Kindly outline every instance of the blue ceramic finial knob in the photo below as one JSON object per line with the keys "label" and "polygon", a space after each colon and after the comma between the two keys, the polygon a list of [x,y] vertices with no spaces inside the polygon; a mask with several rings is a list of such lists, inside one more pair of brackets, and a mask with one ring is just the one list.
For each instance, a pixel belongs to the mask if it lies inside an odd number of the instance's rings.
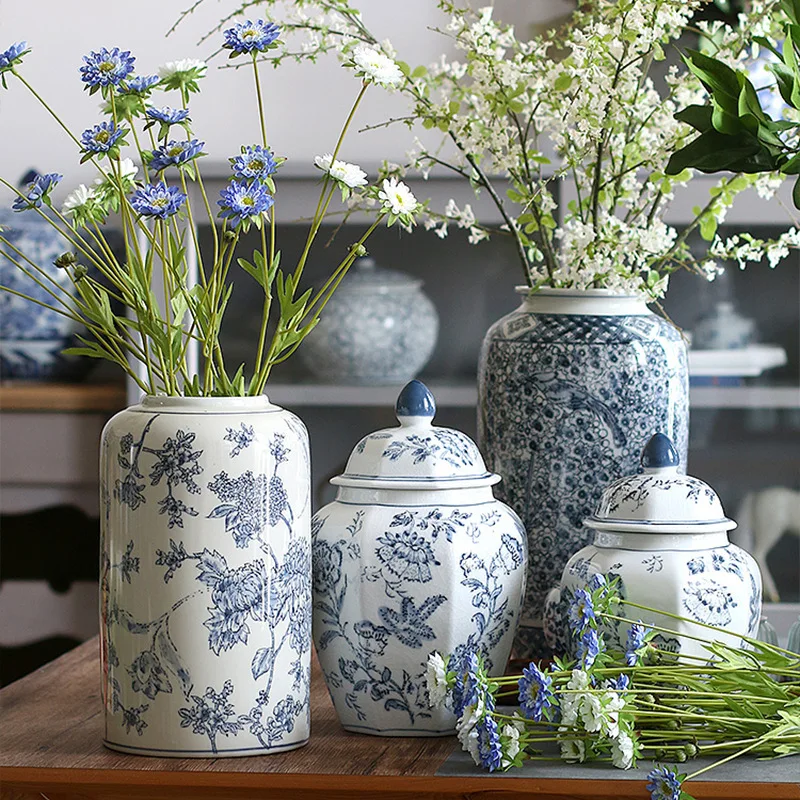
{"label": "blue ceramic finial knob", "polygon": [[642,453],[641,462],[642,467],[646,469],[657,469],[671,467],[677,467],[680,461],[678,453],[669,437],[660,432],[653,435],[645,447]]}
{"label": "blue ceramic finial knob", "polygon": [[403,418],[410,417],[432,419],[436,412],[436,405],[432,394],[426,385],[417,379],[408,382],[399,395],[396,404],[396,414],[401,423]]}

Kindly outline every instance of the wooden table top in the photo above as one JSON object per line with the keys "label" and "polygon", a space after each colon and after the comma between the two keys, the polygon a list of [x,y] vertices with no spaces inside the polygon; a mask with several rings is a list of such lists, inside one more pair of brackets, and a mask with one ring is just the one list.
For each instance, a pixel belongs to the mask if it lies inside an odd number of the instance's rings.
{"label": "wooden table top", "polygon": [[[648,794],[642,782],[615,778],[613,769],[605,780],[436,775],[437,771],[458,745],[454,737],[420,739],[377,737],[348,733],[339,726],[316,660],[312,674],[312,734],[309,744],[301,749],[267,756],[220,759],[178,759],[148,758],[112,752],[103,747],[98,642],[94,639],[0,692],[0,797],[10,800],[42,800],[145,798],[156,800],[179,797],[247,800],[253,798],[352,800],[359,797],[391,800],[465,798],[513,798],[536,797],[548,800],[645,800]],[[696,798],[721,798],[731,800],[800,800],[800,784],[727,783],[710,781],[693,783],[689,788]]]}

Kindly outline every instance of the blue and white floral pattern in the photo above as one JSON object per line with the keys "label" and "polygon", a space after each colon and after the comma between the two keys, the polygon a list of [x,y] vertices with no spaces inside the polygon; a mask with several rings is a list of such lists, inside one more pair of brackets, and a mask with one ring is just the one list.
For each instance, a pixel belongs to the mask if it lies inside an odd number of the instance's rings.
{"label": "blue and white floral pattern", "polygon": [[168,492],[159,502],[159,513],[168,515],[168,527],[184,527],[183,515],[196,516],[198,512],[175,496],[174,490],[182,485],[189,494],[200,494],[200,488],[193,478],[203,472],[198,461],[203,452],[192,449],[196,434],[178,429],[173,437],[168,435],[160,449],[145,446],[145,441],[152,424],[157,417],[153,416],[146,425],[137,441],[131,433],[124,434],[119,441],[118,465],[125,471],[123,477],[115,479],[114,498],[134,511],[145,502],[144,489],[146,484],[138,482],[144,478],[139,465],[142,454],[146,453],[155,456],[149,476],[151,486],[159,485],[163,478]]}
{"label": "blue and white floral pattern", "polygon": [[738,604],[730,590],[725,586],[712,579],[696,581],[689,581],[687,585],[683,590],[683,606],[690,617],[706,624],[718,626],[725,626],[731,622],[731,609],[735,608]]}
{"label": "blue and white floral pattern", "polygon": [[429,459],[433,461],[443,461],[455,467],[474,466],[479,459],[479,455],[473,442],[461,432],[448,429],[434,429],[424,435],[420,434],[409,434],[403,439],[397,438],[388,445],[382,456],[394,462],[404,457],[408,458],[411,464],[416,465]]}
{"label": "blue and white floral pattern", "polygon": [[[308,499],[310,493],[305,429],[294,417],[255,397],[253,404],[265,413],[196,415],[188,411],[144,414],[156,403],[122,413],[107,426],[101,457],[108,512],[102,515],[101,589],[103,658],[107,679],[107,744],[116,748],[144,754],[189,755],[251,754],[300,746],[308,737],[309,717],[311,614],[311,558]],[[214,476],[201,484],[197,476]]]}
{"label": "blue and white floral pattern", "polygon": [[688,432],[688,369],[686,349],[678,330],[653,314],[609,316],[588,314],[534,313],[530,304],[499,320],[484,338],[479,369],[479,444],[489,470],[503,476],[496,495],[519,514],[528,532],[530,551],[526,600],[514,650],[519,657],[535,657],[547,651],[540,625],[546,593],[558,582],[568,558],[591,540],[592,535],[581,522],[595,511],[603,488],[619,477],[636,472],[642,446],[657,429],[670,436],[685,463]]}
{"label": "blue and white floral pattern", "polygon": [[[506,655],[517,617],[525,552],[524,536],[514,515],[470,507],[410,509],[389,512],[381,530],[364,531],[365,516],[372,509],[360,509],[332,526],[329,515],[318,515],[312,524],[313,544],[314,637],[325,677],[343,724],[354,729],[406,731],[429,730],[431,717],[424,678],[428,653],[435,649],[481,651],[490,669],[504,645]],[[464,614],[464,607],[473,609],[463,638],[449,642],[453,614]],[[363,616],[371,606],[374,613]]]}
{"label": "blue and white floral pattern", "polygon": [[238,429],[231,427],[227,428],[224,440],[234,443],[234,445],[230,452],[230,457],[234,458],[245,449],[251,445],[255,439],[254,427],[241,422]]}

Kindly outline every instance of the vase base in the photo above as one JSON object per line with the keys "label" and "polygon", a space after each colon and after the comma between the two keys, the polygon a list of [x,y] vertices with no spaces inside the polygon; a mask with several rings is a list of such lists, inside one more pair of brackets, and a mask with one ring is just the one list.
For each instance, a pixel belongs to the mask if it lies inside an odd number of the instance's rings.
{"label": "vase base", "polygon": [[381,729],[368,726],[350,725],[343,725],[344,730],[354,733],[383,737],[427,738],[442,737],[455,735],[456,731],[454,727],[446,729],[433,731],[411,728],[401,728]]}
{"label": "vase base", "polygon": [[277,744],[271,747],[262,747],[220,749],[215,752],[211,750],[193,750],[165,749],[140,747],[113,742],[107,739],[103,739],[104,746],[112,750],[128,754],[150,757],[169,758],[213,758],[246,757],[282,753],[305,746],[310,739],[306,738],[301,741],[283,744]]}

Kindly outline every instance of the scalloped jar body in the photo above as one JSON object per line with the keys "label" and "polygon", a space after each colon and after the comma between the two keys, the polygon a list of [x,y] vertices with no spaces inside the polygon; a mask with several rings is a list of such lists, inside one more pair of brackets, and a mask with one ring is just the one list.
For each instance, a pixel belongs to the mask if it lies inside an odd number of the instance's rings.
{"label": "scalloped jar body", "polygon": [[642,446],[654,431],[663,431],[675,442],[685,468],[688,439],[688,359],[681,335],[672,325],[649,311],[641,299],[614,295],[603,290],[542,290],[534,296],[525,296],[520,307],[491,326],[483,342],[479,366],[479,443],[489,470],[502,475],[498,496],[518,513],[529,534],[529,567],[526,595],[514,650],[517,657],[530,658],[549,652],[543,629],[544,602],[549,589],[556,584],[569,557],[591,541],[591,534],[581,523],[595,508],[605,484],[635,470]]}
{"label": "scalloped jar body", "polygon": [[101,639],[106,746],[142,756],[211,757],[258,755],[303,746],[309,737],[310,637],[311,617],[310,472],[308,439],[304,424],[293,414],[270,404],[267,398],[148,398],[111,418],[103,433],[101,449]]}
{"label": "scalloped jar body", "polygon": [[494,497],[490,488],[403,490],[341,486],[336,500],[318,511],[312,522],[314,574],[313,585],[314,620],[313,633],[318,656],[338,717],[346,730],[384,736],[440,736],[454,733],[456,718],[446,707],[430,709],[425,679],[428,655],[435,650],[445,655],[481,651],[492,675],[502,675],[511,649],[524,589],[528,541],[517,515]]}
{"label": "scalloped jar body", "polygon": [[[601,573],[608,579],[619,576],[619,589],[622,599],[725,629],[733,635],[726,643],[740,648],[742,634],[756,638],[761,613],[761,577],[757,564],[747,552],[729,542],[727,532],[684,534],[637,533],[621,531],[596,531],[593,543],[573,555],[566,564],[559,587],[549,594],[546,602],[545,627],[550,642],[556,652],[573,653],[575,641],[565,634],[569,627],[567,616],[569,603],[577,589],[587,589],[593,574]],[[709,638],[709,631],[698,625],[631,607],[623,607],[621,615],[692,637]],[[708,651],[694,639],[657,632],[652,643],[661,650],[708,658]],[[607,620],[602,626],[607,645],[624,652],[629,628],[627,623]]]}

